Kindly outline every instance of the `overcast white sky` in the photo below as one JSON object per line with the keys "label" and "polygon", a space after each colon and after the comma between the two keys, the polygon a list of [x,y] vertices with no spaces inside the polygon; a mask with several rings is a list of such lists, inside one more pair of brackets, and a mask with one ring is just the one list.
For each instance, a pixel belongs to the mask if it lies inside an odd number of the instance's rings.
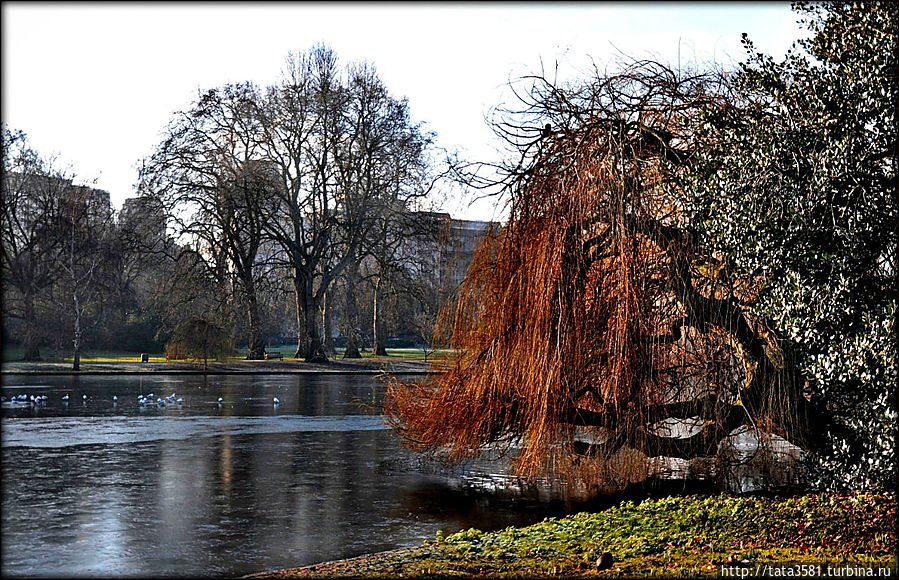
{"label": "overcast white sky", "polygon": [[[743,58],[740,33],[747,32],[759,48],[779,58],[801,33],[788,2],[715,3],[413,4],[83,3],[4,2],[2,6],[2,118],[11,128],[25,130],[33,147],[46,154],[56,154],[81,178],[109,191],[116,207],[134,194],[137,161],[151,152],[173,111],[188,108],[199,90],[247,80],[262,85],[276,83],[288,51],[300,52],[322,41],[331,46],[343,61],[370,60],[394,95],[408,97],[414,117],[436,132],[440,146],[463,149],[482,160],[494,154],[497,145],[483,117],[502,100],[508,80],[559,60],[567,64],[567,71],[587,70],[590,58],[603,65],[621,53],[635,57],[652,57],[671,64],[693,62],[733,63]],[[500,217],[490,200],[471,204],[469,199],[457,199],[445,207],[457,218],[486,219]]]}

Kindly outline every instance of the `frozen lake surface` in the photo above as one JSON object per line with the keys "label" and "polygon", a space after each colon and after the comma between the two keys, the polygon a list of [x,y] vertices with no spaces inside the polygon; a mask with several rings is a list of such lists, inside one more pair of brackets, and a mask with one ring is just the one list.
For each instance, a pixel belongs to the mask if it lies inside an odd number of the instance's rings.
{"label": "frozen lake surface", "polygon": [[[526,524],[566,512],[564,504],[485,494],[466,486],[463,481],[490,475],[474,466],[454,471],[428,462],[404,447],[379,414],[384,389],[379,377],[343,375],[193,376],[5,376],[2,391],[2,576],[230,576],[313,563],[420,544],[441,530],[449,533],[470,527],[493,529]],[[47,404],[11,403],[10,398],[19,395],[47,395]],[[159,405],[154,400],[174,394],[183,402]],[[140,406],[138,396],[152,394],[154,402]]]}

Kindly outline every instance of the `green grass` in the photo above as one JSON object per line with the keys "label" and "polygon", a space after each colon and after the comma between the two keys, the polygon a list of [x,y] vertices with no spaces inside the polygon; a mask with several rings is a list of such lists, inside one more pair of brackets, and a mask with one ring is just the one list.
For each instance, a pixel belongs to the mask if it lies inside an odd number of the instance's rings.
{"label": "green grass", "polygon": [[[746,561],[753,571],[757,565],[813,564],[883,566],[892,568],[892,575],[896,575],[896,495],[855,494],[851,495],[812,494],[787,498],[708,496],[675,497],[626,503],[598,513],[580,513],[566,518],[551,518],[525,528],[510,527],[490,534],[473,528],[445,537],[440,532],[433,541],[397,561],[375,557],[355,568],[351,566],[312,575],[370,576],[387,573],[398,578],[434,575],[511,577],[566,576],[636,577],[657,576],[720,576],[723,567]],[[604,552],[611,553],[615,562],[609,569],[597,570],[597,561]]]}
{"label": "green grass", "polygon": [[[93,363],[118,362],[141,362],[140,357],[141,353],[126,353],[111,351],[89,351],[81,355],[81,362]],[[149,358],[149,362],[165,362],[165,357],[163,353],[153,354]],[[65,362],[72,362],[72,356],[65,356]]]}
{"label": "green grass", "polygon": [[[118,351],[86,351],[81,354],[81,361],[87,363],[130,362],[140,362],[140,353],[134,353]],[[52,349],[42,347],[41,351],[42,362],[72,363],[73,359],[71,352],[59,355]],[[24,352],[23,348],[15,347],[4,347],[2,351],[2,362],[21,362]],[[161,353],[151,353],[150,362],[165,362],[165,356]]]}

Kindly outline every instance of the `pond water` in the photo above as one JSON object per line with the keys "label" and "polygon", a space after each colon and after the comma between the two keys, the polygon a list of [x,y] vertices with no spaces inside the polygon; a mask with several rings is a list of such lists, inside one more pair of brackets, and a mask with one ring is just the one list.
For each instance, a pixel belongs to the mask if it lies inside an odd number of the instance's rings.
{"label": "pond water", "polygon": [[[416,546],[441,530],[450,533],[473,526],[487,530],[536,522],[549,515],[561,515],[574,507],[558,501],[538,501],[535,497],[485,493],[468,482],[489,479],[500,466],[487,462],[451,469],[430,463],[404,447],[378,413],[384,390],[379,377],[346,375],[66,376],[5,375],[2,383],[2,576],[232,576],[272,569],[298,566],[396,548]],[[46,404],[12,403],[9,399],[22,394],[47,396]],[[183,401],[159,406],[154,399],[173,395]],[[140,405],[137,396],[152,394],[155,402]]]}

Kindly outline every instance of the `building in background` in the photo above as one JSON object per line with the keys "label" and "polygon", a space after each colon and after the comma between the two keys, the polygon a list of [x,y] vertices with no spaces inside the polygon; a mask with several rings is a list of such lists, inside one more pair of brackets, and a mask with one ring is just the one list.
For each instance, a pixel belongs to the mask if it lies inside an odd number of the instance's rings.
{"label": "building in background", "polygon": [[410,212],[408,244],[410,249],[407,253],[410,261],[409,268],[416,271],[419,276],[433,276],[444,292],[450,294],[460,285],[472,261],[475,250],[488,232],[496,233],[502,225],[498,222],[453,219],[447,212]]}

